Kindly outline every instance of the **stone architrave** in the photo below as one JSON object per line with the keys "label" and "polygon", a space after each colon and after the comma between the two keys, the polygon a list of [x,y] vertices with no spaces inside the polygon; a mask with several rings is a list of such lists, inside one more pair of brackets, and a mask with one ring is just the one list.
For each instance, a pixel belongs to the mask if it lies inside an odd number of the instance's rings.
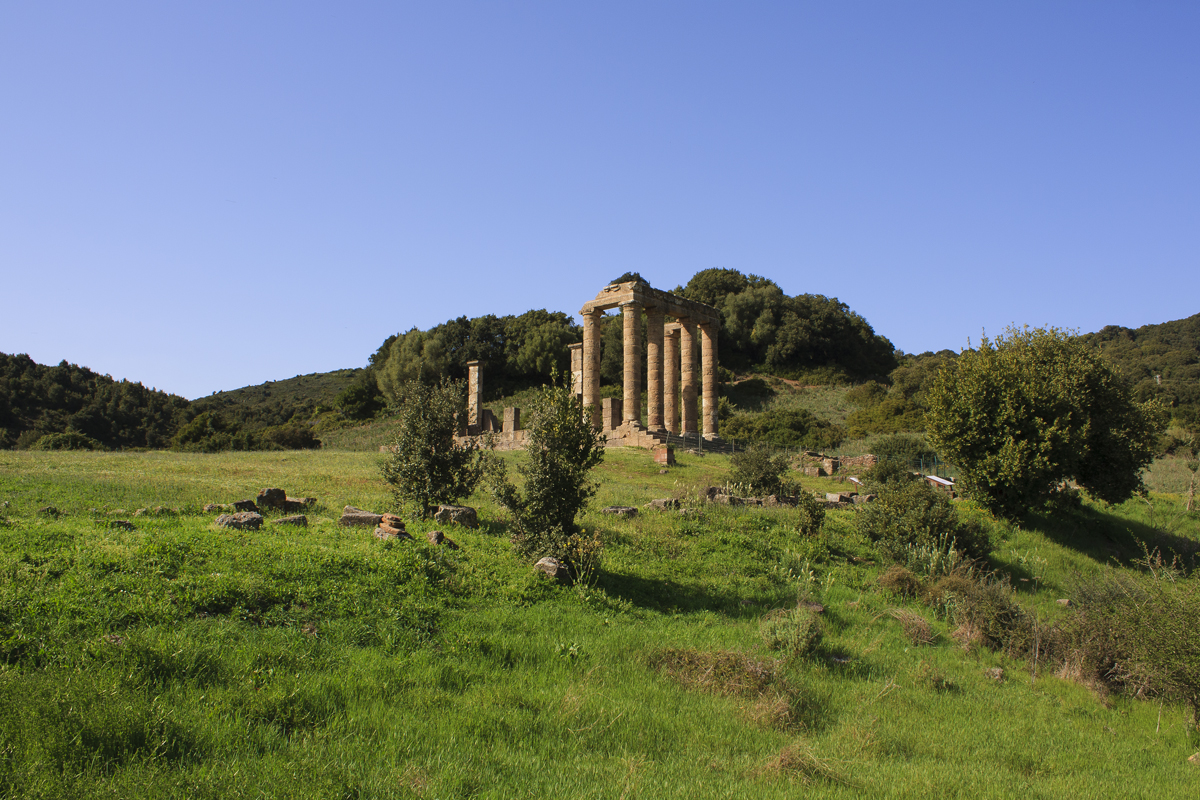
{"label": "stone architrave", "polygon": [[702,390],[703,395],[702,410],[702,430],[706,440],[718,436],[717,360],[717,337],[713,324],[703,323],[698,326],[700,331]]}
{"label": "stone architrave", "polygon": [[468,425],[478,430],[482,422],[481,414],[482,404],[482,371],[481,362],[477,361],[467,362],[468,372]]}
{"label": "stone architrave", "polygon": [[669,433],[679,433],[679,407],[678,403],[679,379],[679,330],[677,326],[664,331],[662,369],[663,380],[664,426]]}
{"label": "stone architrave", "polygon": [[696,337],[695,324],[690,320],[682,318],[680,332],[681,346],[681,432],[684,436],[697,433],[697,406],[696,352],[695,343]]}
{"label": "stone architrave", "polygon": [[647,428],[652,431],[664,431],[663,410],[664,401],[663,392],[663,370],[664,312],[658,308],[650,308],[646,310],[647,329]]}
{"label": "stone architrave", "polygon": [[629,302],[621,305],[623,316],[623,400],[624,422],[629,423],[636,427],[640,424],[640,399],[641,323],[642,303]]}
{"label": "stone architrave", "polygon": [[601,309],[589,310],[585,309],[582,313],[584,333],[582,368],[582,402],[586,414],[590,411],[593,427],[600,428],[602,423],[602,413],[600,393],[600,317],[604,315]]}

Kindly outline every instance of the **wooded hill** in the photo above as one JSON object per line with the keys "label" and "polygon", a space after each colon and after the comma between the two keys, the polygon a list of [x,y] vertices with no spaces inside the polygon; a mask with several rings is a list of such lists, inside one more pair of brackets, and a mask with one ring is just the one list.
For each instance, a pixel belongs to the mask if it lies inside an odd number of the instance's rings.
{"label": "wooded hill", "polygon": [[1200,430],[1200,313],[1188,318],[1131,329],[1118,326],[1106,326],[1098,332],[1084,335],[1085,340],[1096,345],[1106,357],[1116,363],[1134,384],[1135,395],[1139,401],[1157,397],[1170,410],[1177,425],[1194,430]]}
{"label": "wooded hill", "polygon": [[[192,402],[64,362],[55,367],[41,366],[25,356],[0,355],[0,448],[29,448],[49,434],[77,437],[46,440],[42,447],[172,447],[191,450],[266,449],[321,446],[317,436],[328,427],[375,418],[403,400],[403,385],[410,379],[465,378],[469,360],[483,362],[485,400],[494,401],[568,371],[568,345],[582,340],[582,331],[568,313],[538,309],[520,315],[459,317],[424,331],[415,328],[389,336],[369,358],[367,367],[306,375],[215,394]],[[728,269],[706,269],[673,292],[717,307],[721,318],[719,355],[722,381],[722,427],[742,438],[765,438],[780,444],[831,447],[845,438],[924,429],[925,393],[940,367],[957,356],[951,349],[914,355],[903,354],[844,303],[819,295],[787,296],[773,280]],[[1200,316],[1132,329],[1112,325],[1085,336],[1133,380],[1138,400],[1158,398],[1171,412],[1175,425],[1190,430],[1200,430]],[[780,419],[759,419],[771,411],[771,389],[755,384],[733,386],[734,374],[758,373],[814,384],[854,384],[845,397],[858,408],[839,426],[831,426],[813,415],[780,408]],[[622,380],[622,323],[618,315],[601,322],[601,393],[618,397]],[[613,282],[642,279],[629,272]]]}

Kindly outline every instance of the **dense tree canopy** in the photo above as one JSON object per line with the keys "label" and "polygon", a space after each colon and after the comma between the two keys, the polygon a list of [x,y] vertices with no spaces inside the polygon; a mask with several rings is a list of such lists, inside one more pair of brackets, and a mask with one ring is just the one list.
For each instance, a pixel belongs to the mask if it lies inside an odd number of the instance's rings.
{"label": "dense tree canopy", "polygon": [[30,446],[43,436],[56,433],[79,433],[109,448],[166,446],[184,417],[188,402],[185,398],[146,388],[143,384],[116,380],[64,361],[53,367],[39,365],[27,355],[0,354],[0,447]]}
{"label": "dense tree canopy", "polygon": [[379,387],[390,402],[397,403],[403,399],[405,387],[411,380],[429,384],[444,376],[454,379],[466,379],[468,362],[479,360],[485,372],[485,387],[490,394],[545,380],[555,368],[563,373],[569,370],[568,345],[581,340],[581,331],[567,314],[538,309],[518,316],[497,317],[492,315],[473,318],[459,317],[424,332],[415,328],[391,338],[386,358],[374,357]]}
{"label": "dense tree canopy", "polygon": [[717,307],[721,317],[719,356],[721,364],[731,369],[761,367],[780,375],[826,372],[831,376],[883,377],[897,366],[892,345],[886,338],[877,335],[864,319],[835,298],[806,294],[789,297],[771,280],[755,275],[744,275],[736,270],[715,268],[699,271],[686,285],[675,290],[676,294]]}
{"label": "dense tree canopy", "polygon": [[943,368],[929,393],[927,430],[931,445],[961,469],[960,486],[994,512],[1012,517],[1051,501],[1066,481],[1074,480],[1097,499],[1119,503],[1141,488],[1140,472],[1151,461],[1162,417],[1155,405],[1135,401],[1128,381],[1086,341],[1058,329],[1010,329],[993,342],[984,337],[977,349],[965,352]]}

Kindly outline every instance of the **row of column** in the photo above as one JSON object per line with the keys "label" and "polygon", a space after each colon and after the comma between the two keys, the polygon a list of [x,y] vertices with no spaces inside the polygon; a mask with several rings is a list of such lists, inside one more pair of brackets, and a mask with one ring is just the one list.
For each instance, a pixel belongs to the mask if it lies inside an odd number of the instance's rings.
{"label": "row of column", "polygon": [[[717,340],[715,324],[680,319],[678,327],[666,328],[663,310],[653,307],[647,310],[647,428],[652,431],[667,431],[678,434],[695,434],[697,430],[697,394],[701,394],[701,419],[703,435],[710,438],[717,436]],[[642,303],[621,304],[623,319],[623,422],[640,424],[641,387],[640,372]],[[582,402],[585,408],[590,408],[594,426],[601,427],[600,378],[600,318],[604,312],[595,310],[583,314]],[[699,337],[700,377],[696,373],[696,341]]]}

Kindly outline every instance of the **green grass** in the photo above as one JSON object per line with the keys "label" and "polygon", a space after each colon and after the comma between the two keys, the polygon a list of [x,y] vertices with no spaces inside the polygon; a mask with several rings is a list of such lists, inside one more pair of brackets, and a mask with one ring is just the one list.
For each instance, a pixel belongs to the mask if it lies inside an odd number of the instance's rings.
{"label": "green grass", "polygon": [[[423,543],[430,522],[409,525],[419,542],[389,545],[334,523],[342,504],[385,510],[389,502],[373,453],[325,451],[308,453],[0,453],[0,598],[0,795],[15,797],[680,797],[1193,797],[1198,768],[1186,763],[1200,743],[1179,705],[1098,695],[1031,663],[986,650],[964,651],[928,607],[882,594],[875,581],[885,564],[855,528],[852,510],[830,511],[822,535],[802,538],[786,510],[697,506],[699,489],[725,480],[728,459],[685,455],[664,475],[643,451],[611,450],[597,473],[599,493],[583,524],[606,542],[603,566],[591,587],[554,586],[515,557],[497,507],[482,493],[471,499],[484,521],[479,530],[446,530],[462,547],[456,552]],[[1133,564],[1143,541],[1195,541],[1200,523],[1169,497],[1153,497],[1154,520],[1142,501],[1008,526],[988,521],[1000,541],[993,564],[1011,573],[1022,604],[1045,617],[1066,613],[1057,603],[1072,573]],[[216,530],[202,504],[246,498],[267,485],[320,498],[306,530],[267,524],[259,533]],[[768,649],[759,628],[764,617],[802,598],[821,602],[823,636],[812,654],[792,658]],[[677,496],[698,513],[645,512],[630,520],[601,515],[599,507]],[[897,607],[922,615],[933,628],[934,644],[914,647],[889,611]],[[162,505],[183,513],[134,517],[135,531],[113,528],[109,511]],[[835,481],[804,478],[805,488],[823,490]],[[695,664],[724,664],[720,673],[699,671]],[[1006,671],[1002,684],[986,676],[996,666]],[[739,688],[763,669],[759,688]]]}

